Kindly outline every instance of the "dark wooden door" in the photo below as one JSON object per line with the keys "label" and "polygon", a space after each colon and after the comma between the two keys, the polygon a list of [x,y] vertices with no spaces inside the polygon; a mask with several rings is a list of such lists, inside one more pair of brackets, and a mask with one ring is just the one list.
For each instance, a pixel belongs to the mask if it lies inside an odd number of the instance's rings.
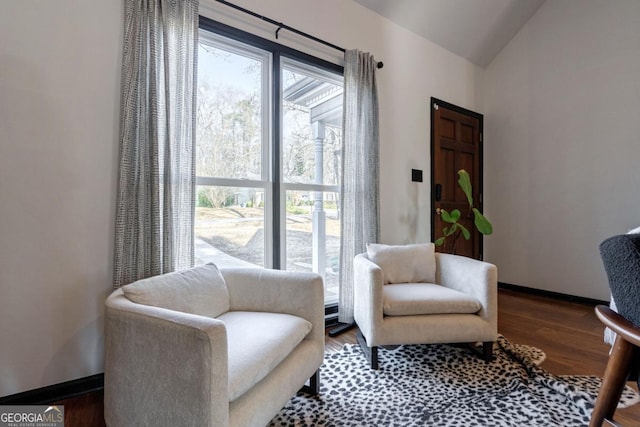
{"label": "dark wooden door", "polygon": [[[482,133],[483,117],[479,114],[436,99],[432,97],[432,112],[431,116],[432,136],[431,140],[432,202],[433,211],[431,215],[432,237],[434,241],[443,235],[443,228],[449,225],[441,219],[440,210],[445,209],[448,213],[457,208],[462,213],[460,222],[471,232],[471,238],[467,242],[462,235],[457,238],[455,244],[455,254],[482,259],[482,237],[473,224],[473,213],[470,211],[466,196],[458,184],[458,171],[463,168],[469,173],[472,185],[474,206],[482,210]],[[449,237],[444,246],[436,248],[441,252],[452,252],[453,238]]]}

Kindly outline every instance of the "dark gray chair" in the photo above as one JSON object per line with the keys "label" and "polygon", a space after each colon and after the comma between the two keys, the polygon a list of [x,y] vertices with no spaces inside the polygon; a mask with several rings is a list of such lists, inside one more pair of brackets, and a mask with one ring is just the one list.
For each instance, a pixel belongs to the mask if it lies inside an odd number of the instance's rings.
{"label": "dark gray chair", "polygon": [[617,307],[618,313],[603,305],[596,306],[596,315],[605,325],[615,332],[616,336],[592,415],[589,427],[600,427],[605,420],[613,422],[613,417],[619,400],[626,382],[634,378],[638,380],[639,388],[638,368],[640,364],[640,234],[628,234],[611,237],[600,244],[600,252],[608,278],[610,290]]}

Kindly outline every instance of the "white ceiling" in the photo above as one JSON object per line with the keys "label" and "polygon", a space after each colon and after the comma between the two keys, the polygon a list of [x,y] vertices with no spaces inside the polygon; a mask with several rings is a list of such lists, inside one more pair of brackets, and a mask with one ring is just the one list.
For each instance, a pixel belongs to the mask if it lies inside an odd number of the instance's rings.
{"label": "white ceiling", "polygon": [[545,0],[353,0],[405,28],[482,67],[486,67],[500,51],[535,13]]}

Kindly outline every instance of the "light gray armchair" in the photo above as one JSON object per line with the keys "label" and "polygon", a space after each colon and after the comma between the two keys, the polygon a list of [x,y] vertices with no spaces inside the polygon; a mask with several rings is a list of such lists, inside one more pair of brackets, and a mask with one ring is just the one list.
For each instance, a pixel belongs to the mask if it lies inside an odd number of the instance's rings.
{"label": "light gray armchair", "polygon": [[217,269],[213,264],[145,279],[123,287],[113,292],[106,301],[105,382],[105,419],[108,426],[116,427],[137,426],[262,426],[267,424],[296,392],[304,386],[312,393],[318,392],[318,370],[323,361],[324,343],[324,308],[322,279],[313,273],[296,273],[263,269]]}
{"label": "light gray armchair", "polygon": [[358,340],[369,360],[373,369],[378,369],[377,347],[387,345],[483,342],[482,356],[489,362],[492,358],[493,343],[497,338],[497,270],[495,265],[464,257],[446,254],[434,253],[432,244],[399,246],[369,245],[367,253],[357,255],[354,260],[354,317],[359,329]]}

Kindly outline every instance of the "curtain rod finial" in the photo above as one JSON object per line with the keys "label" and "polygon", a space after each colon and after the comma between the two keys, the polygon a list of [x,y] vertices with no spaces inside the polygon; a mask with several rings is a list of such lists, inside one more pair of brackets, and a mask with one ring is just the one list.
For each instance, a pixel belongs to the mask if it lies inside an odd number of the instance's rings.
{"label": "curtain rod finial", "polygon": [[377,62],[377,68],[379,69],[383,68],[384,64],[382,61],[378,61],[380,62]]}

